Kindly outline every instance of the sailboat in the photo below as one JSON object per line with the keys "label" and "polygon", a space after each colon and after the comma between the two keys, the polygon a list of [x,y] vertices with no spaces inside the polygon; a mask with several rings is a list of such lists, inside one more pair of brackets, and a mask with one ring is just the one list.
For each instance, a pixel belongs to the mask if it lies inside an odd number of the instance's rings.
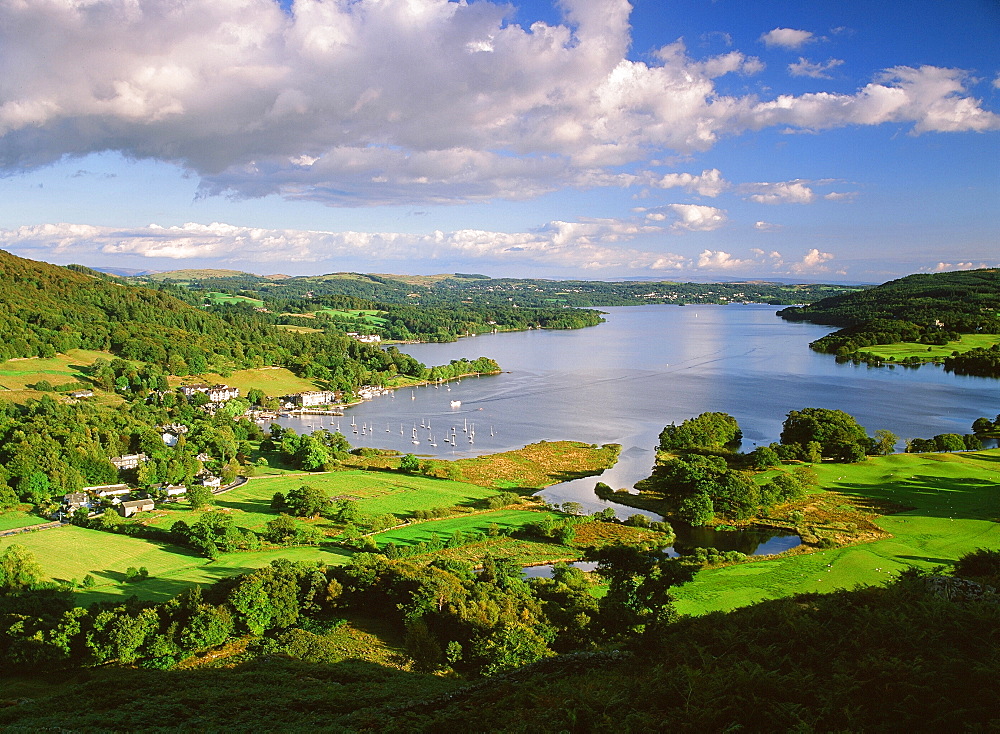
{"label": "sailboat", "polygon": [[390,428],[388,423],[387,422],[386,432],[388,433],[390,432]]}
{"label": "sailboat", "polygon": [[412,439],[411,443],[415,444],[413,445],[417,445],[421,442],[417,439],[416,430],[416,426],[414,423],[412,434]]}

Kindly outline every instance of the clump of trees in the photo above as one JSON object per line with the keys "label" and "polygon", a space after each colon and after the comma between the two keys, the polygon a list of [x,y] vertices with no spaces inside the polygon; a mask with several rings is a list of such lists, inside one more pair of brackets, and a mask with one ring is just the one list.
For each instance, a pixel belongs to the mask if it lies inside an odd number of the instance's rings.
{"label": "clump of trees", "polygon": [[717,412],[705,412],[694,418],[684,420],[679,427],[672,423],[664,428],[659,437],[658,450],[662,452],[705,451],[720,451],[731,450],[737,447],[742,439],[742,432],[735,418],[725,413]]}

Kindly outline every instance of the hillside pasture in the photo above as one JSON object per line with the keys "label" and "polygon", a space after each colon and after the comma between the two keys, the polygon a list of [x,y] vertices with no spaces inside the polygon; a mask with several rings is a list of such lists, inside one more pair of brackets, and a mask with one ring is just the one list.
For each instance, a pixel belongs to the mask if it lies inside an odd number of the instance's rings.
{"label": "hillside pasture", "polygon": [[[280,396],[318,389],[315,383],[307,379],[298,377],[288,369],[276,367],[264,367],[250,369],[236,370],[225,376],[215,373],[206,373],[198,376],[197,380],[215,384],[221,383],[238,388],[242,397],[252,388],[259,389],[269,396]],[[191,382],[192,378],[169,377],[169,385],[174,387]]]}
{"label": "hillside pasture", "polygon": [[210,292],[205,295],[205,300],[214,305],[223,304],[247,304],[258,308],[263,307],[264,303],[262,300],[252,298],[244,296],[240,296],[219,292]]}
{"label": "hillside pasture", "polygon": [[974,348],[988,348],[1000,342],[1000,334],[963,334],[961,340],[949,342],[945,345],[930,345],[908,342],[879,345],[864,348],[863,351],[873,354],[886,362],[893,361],[898,362],[911,357],[915,357],[923,361],[940,361],[956,352],[963,353]]}
{"label": "hillside pasture", "polygon": [[493,524],[504,530],[517,530],[530,523],[539,522],[548,517],[555,521],[562,517],[555,513],[529,510],[507,509],[488,512],[481,512],[458,516],[412,523],[404,527],[389,530],[374,536],[380,548],[391,542],[405,546],[431,541],[433,534],[445,541],[457,531],[465,532],[476,531],[487,532]]}
{"label": "hillside pasture", "polygon": [[497,492],[488,488],[465,482],[459,482],[391,471],[373,471],[351,470],[325,473],[288,475],[281,477],[254,478],[246,485],[220,497],[220,502],[268,502],[275,492],[287,494],[289,490],[305,485],[320,489],[333,499],[356,499],[363,513],[372,514],[392,513],[402,518],[408,517],[416,510],[428,510],[436,507],[469,506]]}
{"label": "hillside pasture", "polygon": [[[209,585],[221,579],[263,566],[278,558],[339,564],[345,562],[350,553],[338,548],[316,547],[285,548],[252,552],[223,554],[214,562],[188,548],[71,526],[57,528],[0,539],[0,550],[14,544],[22,545],[32,553],[41,566],[46,577],[58,581],[81,581],[88,573],[97,580],[97,586],[79,593],[79,604],[85,605],[95,601],[120,600],[134,594],[143,600],[164,601],[194,584]],[[125,570],[130,567],[147,567],[151,578],[138,583],[125,583]]]}
{"label": "hillside pasture", "polygon": [[12,510],[4,513],[0,513],[0,531],[30,527],[47,523],[49,520],[22,510]]}
{"label": "hillside pasture", "polygon": [[820,592],[881,583],[911,566],[926,570],[950,566],[962,555],[978,548],[1000,549],[1000,449],[967,453],[903,454],[868,459],[860,464],[825,464],[815,466],[822,487],[865,503],[878,502],[913,508],[875,518],[875,522],[890,536],[871,542],[808,553],[801,553],[699,572],[694,581],[676,590],[679,611],[690,613],[727,610],[766,599],[806,592]]}
{"label": "hillside pasture", "polygon": [[0,387],[9,390],[27,390],[28,386],[44,379],[54,385],[75,382],[89,383],[89,367],[99,359],[111,360],[115,358],[112,354],[102,351],[74,349],[66,353],[47,358],[38,357],[13,359],[0,363]]}

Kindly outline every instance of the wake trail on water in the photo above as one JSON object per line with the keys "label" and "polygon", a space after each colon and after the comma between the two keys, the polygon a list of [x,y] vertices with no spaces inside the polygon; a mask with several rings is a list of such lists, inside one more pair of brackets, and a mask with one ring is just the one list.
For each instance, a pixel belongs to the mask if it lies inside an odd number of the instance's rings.
{"label": "wake trail on water", "polygon": [[726,354],[724,349],[690,358],[674,365],[667,364],[663,370],[643,370],[630,374],[623,374],[605,378],[575,379],[569,384],[563,386],[539,388],[525,390],[513,387],[490,396],[463,400],[463,405],[477,405],[505,401],[512,395],[520,397],[531,397],[576,391],[586,388],[598,387],[613,384],[622,384],[647,379],[650,374],[670,374],[689,371],[710,364],[748,356],[755,352],[757,348],[751,348],[743,352]]}

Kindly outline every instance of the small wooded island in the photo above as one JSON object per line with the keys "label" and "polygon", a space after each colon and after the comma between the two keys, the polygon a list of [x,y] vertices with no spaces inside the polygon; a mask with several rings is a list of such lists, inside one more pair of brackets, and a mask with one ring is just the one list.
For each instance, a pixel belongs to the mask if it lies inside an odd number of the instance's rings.
{"label": "small wooded island", "polygon": [[[740,425],[727,413],[709,412],[663,427],[651,476],[629,493],[594,482],[596,493],[638,511],[620,518],[613,508],[586,515],[576,502],[547,504],[535,492],[558,482],[595,476],[615,464],[622,446],[546,440],[509,452],[451,460],[365,447],[332,424],[302,434],[267,421],[276,412],[309,410],[333,418],[350,402],[378,391],[455,379],[501,369],[488,357],[429,367],[384,342],[396,338],[441,341],[496,329],[575,328],[600,323],[600,312],[575,308],[641,302],[799,302],[840,294],[791,313],[822,319],[843,305],[854,346],[946,337],[967,343],[996,334],[997,271],[919,276],[872,289],[756,284],[609,283],[495,280],[469,274],[427,279],[347,274],[300,280],[199,272],[129,282],[80,267],[63,268],[0,254],[1,363],[0,450],[0,727],[15,729],[421,731],[572,731],[764,729],[851,730],[996,725],[1000,642],[982,631],[1000,627],[997,474],[998,450],[981,450],[1000,418],[980,417],[968,433],[910,438],[904,454],[890,431],[868,432],[843,411],[805,406],[787,414],[779,442],[742,452]],[[803,544],[777,556],[754,557],[706,548],[668,553],[680,525],[709,526],[723,533],[754,525],[795,533]],[[551,577],[525,579],[523,566],[552,563]],[[940,559],[938,572],[911,569],[905,558]],[[567,564],[588,561],[596,574]]]}

